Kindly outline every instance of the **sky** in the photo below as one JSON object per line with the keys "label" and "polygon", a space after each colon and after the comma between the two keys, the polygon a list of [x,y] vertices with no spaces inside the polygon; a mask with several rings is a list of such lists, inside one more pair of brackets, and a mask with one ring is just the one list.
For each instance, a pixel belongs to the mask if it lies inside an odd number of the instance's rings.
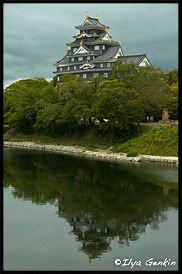
{"label": "sky", "polygon": [[52,72],[57,70],[53,65],[64,57],[68,48],[65,44],[74,41],[73,36],[78,34],[79,30],[74,27],[82,24],[86,17],[86,12],[91,17],[96,18],[97,15],[100,22],[105,25],[110,27],[107,31],[114,41],[120,41],[124,55],[134,55],[146,53],[147,57],[152,65],[156,66],[166,71],[170,71],[178,68],[178,3],[124,3],[105,3],[93,3],[87,4],[75,3],[37,4],[8,3],[3,5],[3,46],[4,64],[3,68],[4,82],[3,89],[18,80],[37,77],[43,77],[50,81],[54,75]]}

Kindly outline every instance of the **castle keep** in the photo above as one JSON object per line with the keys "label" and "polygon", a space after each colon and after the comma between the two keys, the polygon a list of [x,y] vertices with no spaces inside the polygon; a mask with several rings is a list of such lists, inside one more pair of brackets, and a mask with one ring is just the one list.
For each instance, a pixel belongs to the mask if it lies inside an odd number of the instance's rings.
{"label": "castle keep", "polygon": [[105,80],[109,80],[110,71],[112,66],[118,58],[127,58],[127,62],[134,62],[140,67],[146,66],[146,64],[151,65],[145,54],[139,55],[124,56],[121,46],[121,43],[114,41],[108,32],[109,26],[104,25],[98,21],[98,17],[92,18],[87,15],[85,21],[79,26],[74,27],[79,30],[77,35],[72,37],[75,39],[73,42],[65,44],[69,47],[66,54],[64,58],[54,64],[58,71],[53,72],[57,77],[57,83],[61,83],[61,75],[66,73],[76,75],[82,77],[85,81],[90,81],[92,77],[104,75]]}

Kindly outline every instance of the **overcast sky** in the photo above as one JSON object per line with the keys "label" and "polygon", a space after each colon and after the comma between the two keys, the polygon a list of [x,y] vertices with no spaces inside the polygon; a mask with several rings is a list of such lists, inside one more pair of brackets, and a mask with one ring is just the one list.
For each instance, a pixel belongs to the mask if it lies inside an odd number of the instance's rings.
{"label": "overcast sky", "polygon": [[154,66],[157,66],[166,71],[170,71],[174,69],[178,68],[178,3],[150,4],[146,3],[142,4],[95,4],[97,3],[89,4],[74,3],[66,4],[19,4],[4,4],[4,88],[12,83],[22,79],[37,77],[43,77],[50,81],[54,75],[52,72],[56,70],[53,64],[64,57],[67,51],[66,43],[74,41],[73,36],[78,34],[78,30],[74,28],[85,20],[87,11],[89,16],[94,18],[98,16],[100,22],[110,27],[108,31],[114,41],[120,41],[124,55],[134,55],[146,53],[149,60]]}

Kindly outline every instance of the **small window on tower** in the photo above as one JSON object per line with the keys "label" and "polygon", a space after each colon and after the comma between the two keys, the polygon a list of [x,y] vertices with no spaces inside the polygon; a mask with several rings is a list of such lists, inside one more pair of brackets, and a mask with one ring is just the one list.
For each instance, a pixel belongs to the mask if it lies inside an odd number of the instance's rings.
{"label": "small window on tower", "polygon": [[105,50],[105,45],[103,45],[103,50]]}
{"label": "small window on tower", "polygon": [[76,66],[74,66],[74,70],[76,70]]}
{"label": "small window on tower", "polygon": [[60,67],[59,70],[62,71],[62,67]]}
{"label": "small window on tower", "polygon": [[107,63],[107,67],[110,67],[110,63]]}
{"label": "small window on tower", "polygon": [[79,58],[78,56],[78,61],[82,61],[83,59],[83,57],[81,55]]}
{"label": "small window on tower", "polygon": [[73,58],[72,56],[71,61],[74,61],[74,57]]}
{"label": "small window on tower", "polygon": [[94,50],[99,50],[99,45],[95,45],[94,48]]}
{"label": "small window on tower", "polygon": [[103,63],[100,63],[100,67],[103,67]]}
{"label": "small window on tower", "polygon": [[83,74],[83,79],[86,79],[87,78],[87,74]]}
{"label": "small window on tower", "polygon": [[67,68],[68,72],[70,69],[69,65]]}
{"label": "small window on tower", "polygon": [[90,60],[90,56],[87,56],[87,60]]}

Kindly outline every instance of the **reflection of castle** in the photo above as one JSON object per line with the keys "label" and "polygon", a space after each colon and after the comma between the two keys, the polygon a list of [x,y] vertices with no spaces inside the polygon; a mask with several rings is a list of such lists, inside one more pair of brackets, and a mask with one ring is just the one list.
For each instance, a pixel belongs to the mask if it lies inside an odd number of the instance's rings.
{"label": "reflection of castle", "polygon": [[89,258],[89,262],[91,262],[91,259],[99,258],[100,259],[102,254],[110,250],[111,250],[110,244],[112,239],[113,239],[113,233],[115,230],[115,220],[107,222],[108,223],[103,226],[104,225],[97,225],[96,226],[95,221],[91,215],[84,213],[83,212],[81,216],[71,216],[67,215],[62,211],[61,206],[59,200],[58,203],[58,212],[57,212],[59,217],[64,217],[62,218],[66,219],[69,224],[71,229],[70,233],[76,235],[76,240],[82,243],[82,246],[79,251],[81,251],[85,253]]}

